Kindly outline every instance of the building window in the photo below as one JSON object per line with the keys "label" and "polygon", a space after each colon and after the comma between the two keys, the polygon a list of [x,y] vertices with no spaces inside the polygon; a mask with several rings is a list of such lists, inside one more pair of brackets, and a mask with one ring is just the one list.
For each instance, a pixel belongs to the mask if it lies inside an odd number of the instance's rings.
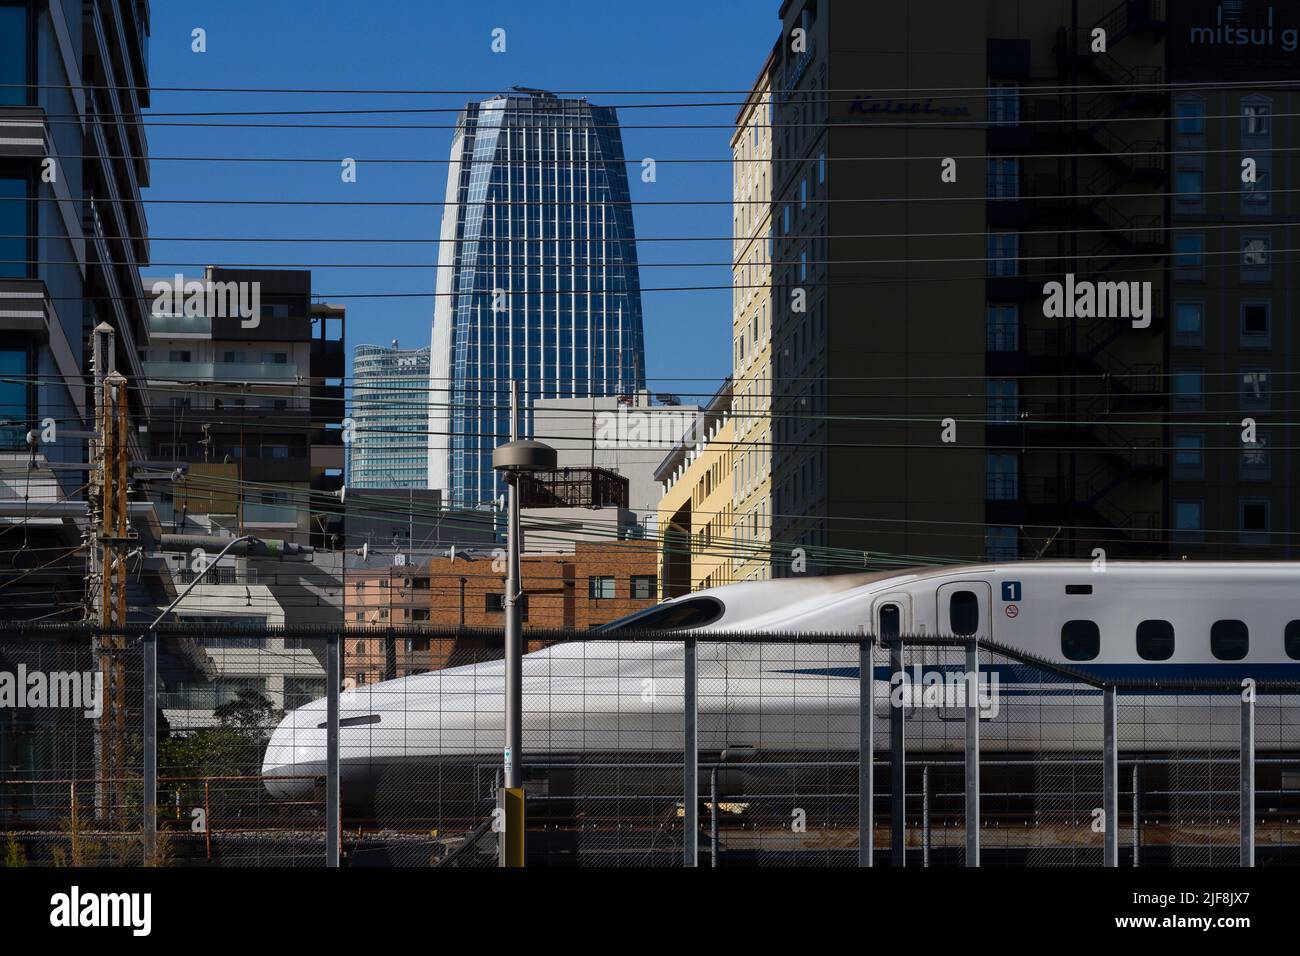
{"label": "building window", "polygon": [[1202,480],[1204,476],[1204,435],[1197,433],[1187,433],[1174,435],[1174,452],[1173,477],[1178,480]]}
{"label": "building window", "polygon": [[1013,352],[1018,350],[1018,337],[1019,315],[1018,305],[1013,304],[998,304],[986,306],[986,349],[991,352]]}
{"label": "building window", "polygon": [[1243,347],[1250,348],[1269,347],[1271,338],[1271,303],[1265,299],[1261,301],[1242,301],[1240,309],[1241,318],[1240,325],[1241,343]]}
{"label": "building window", "polygon": [[998,501],[1011,501],[1018,500],[1018,456],[1014,454],[1004,454],[988,453],[986,457],[986,499]]}
{"label": "building window", "polygon": [[1175,182],[1176,202],[1182,212],[1204,210],[1204,170],[1195,166],[1183,165],[1177,169]]}
{"label": "building window", "polygon": [[1242,214],[1255,215],[1265,215],[1271,213],[1271,157],[1261,156],[1256,158],[1256,168],[1254,182],[1242,182],[1241,207]]}
{"label": "building window", "polygon": [[596,600],[602,600],[613,599],[615,595],[615,578],[611,576],[589,576],[589,599]]}
{"label": "building window", "polygon": [[1205,102],[1198,98],[1180,98],[1175,102],[1176,131],[1179,135],[1190,136],[1199,136],[1204,134],[1206,109]]}
{"label": "building window", "polygon": [[1199,541],[1203,539],[1203,502],[1199,500],[1185,500],[1174,501],[1174,534],[1175,540],[1187,542],[1192,541]]}
{"label": "building window", "polygon": [[1270,531],[1270,503],[1268,499],[1242,499],[1239,503],[1240,543],[1250,545],[1264,545],[1269,543]]}
{"label": "building window", "polygon": [[31,79],[29,65],[29,41],[27,7],[23,4],[0,4],[0,105],[28,105]]}
{"label": "building window", "polygon": [[1271,406],[1271,382],[1269,369],[1254,368],[1252,369],[1243,369],[1240,376],[1241,386],[1240,396],[1242,410],[1268,410]]}
{"label": "building window", "polygon": [[790,204],[783,204],[782,211],[782,231],[783,235],[789,235],[791,231],[791,227]]}
{"label": "building window", "polygon": [[1174,316],[1175,345],[1183,347],[1198,347],[1204,344],[1204,303],[1200,301],[1180,301],[1175,303]]}
{"label": "building window", "polygon": [[1020,93],[1019,84],[1012,82],[996,82],[990,84],[988,92],[988,122],[990,126],[1014,126],[1020,123]]}
{"label": "building window", "polygon": [[1175,268],[1175,277],[1182,279],[1204,279],[1205,269],[1204,259],[1205,247],[1205,237],[1203,233],[1180,234],[1174,238]]}
{"label": "building window", "polygon": [[1171,381],[1175,410],[1182,411],[1195,411],[1203,408],[1203,372],[1198,369],[1179,369],[1174,371]]}
{"label": "building window", "polygon": [[657,590],[657,577],[653,575],[632,575],[630,583],[631,598],[638,600],[655,599]]}
{"label": "building window", "polygon": [[1271,281],[1271,239],[1268,235],[1242,236],[1241,275],[1242,281],[1257,282]]}
{"label": "building window", "polygon": [[1019,233],[1011,232],[994,232],[987,235],[986,247],[987,257],[987,274],[991,277],[1011,277],[1019,275]]}
{"label": "building window", "polygon": [[1020,165],[1018,159],[990,158],[987,162],[986,185],[986,194],[988,198],[999,199],[1009,199],[1018,198],[1020,191]]}
{"label": "building window", "polygon": [[800,180],[799,192],[800,206],[801,211],[806,210],[808,201],[808,182],[806,178]]}
{"label": "building window", "polygon": [[30,403],[31,389],[28,383],[32,372],[28,349],[0,349],[0,449],[25,449],[28,424],[34,417]]}
{"label": "building window", "polygon": [[1271,105],[1268,101],[1255,98],[1244,101],[1243,107],[1242,134],[1243,138],[1252,137],[1268,137],[1271,133]]}
{"label": "building window", "polygon": [[1269,439],[1265,434],[1255,433],[1256,442],[1243,444],[1241,455],[1239,472],[1241,481],[1271,481],[1271,461],[1268,447]]}
{"label": "building window", "polygon": [[818,179],[818,184],[824,184],[826,181],[827,159],[826,152],[824,151],[819,154],[817,163]]}
{"label": "building window", "polygon": [[997,561],[1014,560],[1019,557],[1018,544],[1018,529],[1013,526],[988,526],[985,533],[985,555],[990,560]]}
{"label": "building window", "polygon": [[[25,278],[33,274],[30,260],[36,258],[31,254],[32,242],[26,237],[34,231],[29,227],[32,220],[30,206],[35,205],[26,201],[29,195],[28,179],[24,176],[10,175],[0,175],[0,261],[0,278]],[[0,43],[4,42],[3,30],[0,28]],[[0,96],[5,90],[0,87]],[[0,11],[8,9],[0,6]]]}
{"label": "building window", "polygon": [[986,382],[986,417],[989,424],[1013,424],[1017,421],[1019,412],[1018,403],[1018,381],[1008,379],[991,379]]}

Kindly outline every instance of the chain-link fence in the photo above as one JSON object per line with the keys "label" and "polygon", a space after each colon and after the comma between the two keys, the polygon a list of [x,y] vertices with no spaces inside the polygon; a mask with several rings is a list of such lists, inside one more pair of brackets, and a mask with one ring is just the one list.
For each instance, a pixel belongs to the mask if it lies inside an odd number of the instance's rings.
{"label": "chain-link fence", "polygon": [[[545,632],[529,632],[523,677],[527,859],[530,865],[640,866],[959,865],[1196,865],[1296,862],[1300,855],[1300,687],[1276,682],[1166,683],[1127,679],[1045,661],[982,640],[821,635]],[[0,632],[0,847],[5,865],[495,865],[504,817],[496,810],[502,783],[505,669],[500,632],[419,628],[289,628],[192,623],[114,634],[54,626]]]}

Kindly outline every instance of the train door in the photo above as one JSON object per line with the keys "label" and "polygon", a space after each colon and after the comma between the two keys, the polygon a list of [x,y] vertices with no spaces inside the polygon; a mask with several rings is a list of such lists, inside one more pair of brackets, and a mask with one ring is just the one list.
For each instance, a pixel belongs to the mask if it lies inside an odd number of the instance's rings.
{"label": "train door", "polygon": [[938,634],[947,636],[991,638],[991,587],[986,581],[968,581],[944,584],[939,587],[937,594],[938,605],[937,610]]}
{"label": "train door", "polygon": [[905,591],[878,596],[872,604],[872,626],[877,637],[891,637],[913,634],[911,596]]}
{"label": "train door", "polygon": [[[899,591],[880,595],[873,601],[871,613],[874,632],[878,640],[914,635],[911,596],[907,592]],[[889,680],[876,687],[875,712],[877,717],[884,718],[890,715]],[[903,709],[904,718],[913,717],[912,708],[909,703]]]}

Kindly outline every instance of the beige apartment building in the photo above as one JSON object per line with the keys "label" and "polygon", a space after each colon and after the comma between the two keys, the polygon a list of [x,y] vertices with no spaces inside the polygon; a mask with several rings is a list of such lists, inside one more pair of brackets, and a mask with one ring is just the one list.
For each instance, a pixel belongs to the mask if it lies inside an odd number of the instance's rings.
{"label": "beige apartment building", "polygon": [[697,417],[696,423],[684,439],[671,450],[654,474],[664,490],[659,506],[661,596],[667,598],[737,580],[744,555],[732,534],[735,513],[733,473],[738,459],[731,383],[728,379]]}
{"label": "beige apartment building", "polygon": [[771,576],[772,512],[771,488],[772,438],[771,400],[772,388],[772,241],[771,228],[772,162],[772,71],[776,54],[770,55],[738,116],[731,144],[733,160],[733,320],[732,431],[735,443],[731,480],[734,554],[731,571],[731,580],[763,579]]}

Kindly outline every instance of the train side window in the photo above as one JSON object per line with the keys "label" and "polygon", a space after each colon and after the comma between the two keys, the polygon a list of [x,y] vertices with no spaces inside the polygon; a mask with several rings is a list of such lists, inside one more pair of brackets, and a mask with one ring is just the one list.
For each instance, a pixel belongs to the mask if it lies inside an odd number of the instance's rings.
{"label": "train side window", "polygon": [[1072,620],[1064,623],[1061,629],[1061,644],[1063,656],[1072,661],[1086,661],[1095,659],[1100,653],[1100,632],[1097,624],[1090,620]]}
{"label": "train side window", "polygon": [[1285,651],[1288,657],[1296,660],[1300,660],[1300,620],[1294,620],[1287,623],[1285,628],[1284,643]]}
{"label": "train side window", "polygon": [[1213,623],[1211,630],[1211,650],[1214,657],[1219,660],[1241,660],[1247,656],[1249,644],[1248,629],[1244,621],[1236,620],[1220,620]]}
{"label": "train side window", "polygon": [[979,602],[976,593],[969,591],[957,591],[950,596],[949,621],[952,633],[956,636],[968,636],[975,635],[979,628]]}
{"label": "train side window", "polygon": [[879,612],[879,637],[888,638],[900,636],[900,626],[901,618],[900,607],[896,604],[888,604],[881,606]]}
{"label": "train side window", "polygon": [[1136,645],[1138,654],[1143,660],[1162,661],[1170,659],[1173,655],[1175,643],[1174,629],[1170,622],[1162,620],[1147,620],[1139,623],[1136,632]]}

